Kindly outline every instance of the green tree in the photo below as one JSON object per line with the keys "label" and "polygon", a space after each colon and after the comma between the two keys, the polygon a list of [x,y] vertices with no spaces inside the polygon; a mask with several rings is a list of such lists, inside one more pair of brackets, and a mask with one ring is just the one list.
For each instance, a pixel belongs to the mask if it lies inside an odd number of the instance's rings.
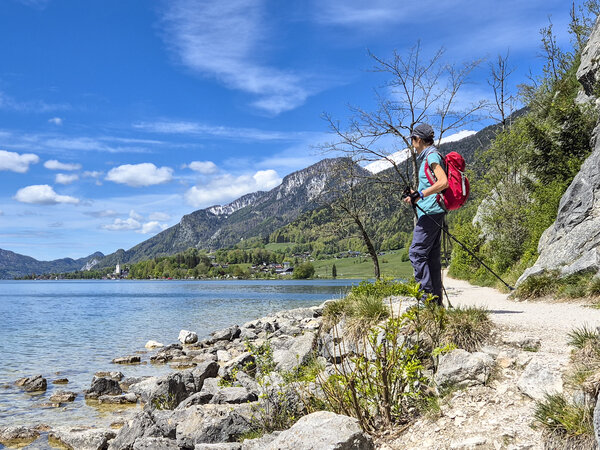
{"label": "green tree", "polygon": [[293,273],[293,279],[306,279],[310,278],[314,275],[315,269],[313,265],[309,262],[305,262],[295,267]]}
{"label": "green tree", "polygon": [[332,267],[332,277],[335,278],[337,277],[337,268],[335,264],[333,264]]}

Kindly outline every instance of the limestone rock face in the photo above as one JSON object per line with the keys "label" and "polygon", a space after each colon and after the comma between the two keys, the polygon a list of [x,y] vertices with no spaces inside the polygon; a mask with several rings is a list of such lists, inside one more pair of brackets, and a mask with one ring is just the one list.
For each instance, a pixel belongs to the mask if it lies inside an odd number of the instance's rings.
{"label": "limestone rock face", "polygon": [[[589,271],[599,273],[600,269],[600,170],[600,150],[600,125],[595,128],[592,146],[594,151],[587,159],[561,199],[555,223],[544,232],[538,244],[539,257],[534,266],[525,271],[518,281],[517,285],[532,275],[538,274],[545,270],[559,270],[563,276]],[[594,95],[600,75],[600,21],[598,21],[583,52],[577,76],[587,95]]]}
{"label": "limestone rock face", "polygon": [[115,433],[113,430],[103,429],[93,429],[64,427],[60,427],[54,429],[49,432],[50,437],[59,441],[69,448],[74,448],[84,450],[99,450],[107,448],[109,440],[115,437]]}

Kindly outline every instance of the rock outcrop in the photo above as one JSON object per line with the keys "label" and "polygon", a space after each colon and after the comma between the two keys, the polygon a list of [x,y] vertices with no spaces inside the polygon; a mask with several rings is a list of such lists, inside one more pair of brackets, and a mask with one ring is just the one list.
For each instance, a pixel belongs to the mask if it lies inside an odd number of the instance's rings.
{"label": "rock outcrop", "polygon": [[[600,273],[600,172],[598,168],[600,164],[600,124],[594,131],[592,142],[593,152],[586,160],[560,201],[556,222],[546,230],[539,241],[538,248],[539,257],[534,266],[526,270],[518,280],[517,286],[530,276],[549,270],[558,270],[562,276],[586,272]],[[597,94],[598,80],[600,76],[600,22],[597,23],[583,52],[577,76],[587,97]]]}

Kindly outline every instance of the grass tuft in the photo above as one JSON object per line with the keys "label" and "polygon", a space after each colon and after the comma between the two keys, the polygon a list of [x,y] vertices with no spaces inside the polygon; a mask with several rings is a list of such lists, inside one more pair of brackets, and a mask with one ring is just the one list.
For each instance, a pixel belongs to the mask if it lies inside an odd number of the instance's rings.
{"label": "grass tuft", "polygon": [[595,438],[593,424],[593,405],[577,405],[569,402],[566,398],[564,394],[547,395],[542,401],[537,402],[534,413],[535,425],[541,427],[547,440],[547,445],[550,441],[554,448],[565,448],[576,449],[593,448]]}
{"label": "grass tuft", "polygon": [[580,350],[586,348],[590,345],[594,345],[598,346],[600,343],[600,332],[596,329],[591,329],[584,325],[583,326],[575,329],[568,333],[568,344],[573,347]]}
{"label": "grass tuft", "polygon": [[489,337],[493,326],[489,316],[489,312],[483,308],[473,307],[463,308],[459,307],[447,310],[447,320],[446,327],[444,331],[444,342],[453,344],[460,348],[464,349],[471,352],[477,350]]}
{"label": "grass tuft", "polygon": [[558,276],[554,273],[545,273],[545,274],[528,277],[524,282],[519,285],[515,292],[515,296],[522,299],[531,299],[543,297],[555,293],[558,288]]}

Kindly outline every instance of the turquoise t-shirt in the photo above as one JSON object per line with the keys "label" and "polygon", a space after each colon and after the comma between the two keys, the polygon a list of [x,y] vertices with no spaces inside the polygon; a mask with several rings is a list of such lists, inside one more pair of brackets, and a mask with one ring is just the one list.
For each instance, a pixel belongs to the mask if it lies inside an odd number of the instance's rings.
{"label": "turquoise t-shirt", "polygon": [[[445,169],[442,158],[438,151],[433,145],[425,149],[418,157],[419,162],[420,160],[418,192],[431,186],[431,183],[429,182],[425,173],[425,162],[427,159],[430,169],[435,162]],[[443,208],[438,203],[436,199],[437,195],[430,195],[421,200],[417,203],[423,211],[416,207],[418,218],[425,214],[437,214],[445,212]]]}

